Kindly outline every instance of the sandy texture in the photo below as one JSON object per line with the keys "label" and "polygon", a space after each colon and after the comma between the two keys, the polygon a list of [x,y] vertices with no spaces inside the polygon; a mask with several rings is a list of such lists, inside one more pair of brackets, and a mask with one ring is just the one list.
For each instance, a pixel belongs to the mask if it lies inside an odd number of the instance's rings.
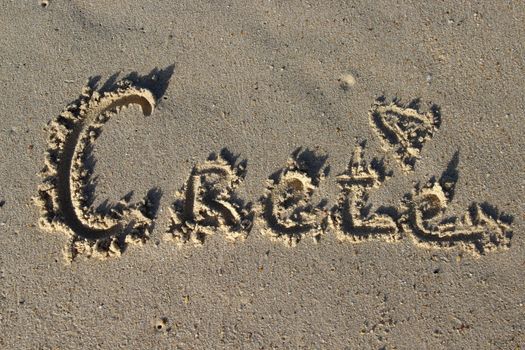
{"label": "sandy texture", "polygon": [[94,255],[107,256],[119,256],[129,242],[137,242],[144,243],[148,237],[154,214],[148,208],[150,200],[146,197],[143,203],[136,205],[128,205],[125,200],[104,214],[93,210],[91,196],[95,184],[91,182],[93,163],[91,151],[94,147],[94,142],[99,135],[104,124],[127,106],[134,104],[141,105],[144,115],[151,115],[155,105],[155,98],[149,90],[134,87],[131,82],[123,81],[110,92],[93,91],[89,86],[85,88],[78,100],[68,106],[58,117],[53,119],[47,126],[48,138],[48,149],[45,156],[45,165],[40,175],[43,179],[43,184],[39,186],[39,195],[33,199],[42,212],[39,227],[48,231],[60,231],[69,235],[71,242],[65,252],[67,261],[73,261],[80,252],[90,257]]}
{"label": "sandy texture", "polygon": [[153,349],[271,348],[367,349],[525,349],[524,132],[525,112],[525,5],[520,2],[355,2],[207,2],[4,1],[0,5],[0,244],[0,349]]}

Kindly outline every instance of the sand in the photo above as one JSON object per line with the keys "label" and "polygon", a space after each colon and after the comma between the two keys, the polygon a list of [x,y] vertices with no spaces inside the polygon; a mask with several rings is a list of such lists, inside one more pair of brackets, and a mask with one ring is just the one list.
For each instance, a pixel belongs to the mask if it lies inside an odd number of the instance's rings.
{"label": "sand", "polygon": [[516,349],[525,348],[524,138],[525,5],[519,2],[322,2],[126,2],[38,0],[0,3],[0,245],[0,349]]}

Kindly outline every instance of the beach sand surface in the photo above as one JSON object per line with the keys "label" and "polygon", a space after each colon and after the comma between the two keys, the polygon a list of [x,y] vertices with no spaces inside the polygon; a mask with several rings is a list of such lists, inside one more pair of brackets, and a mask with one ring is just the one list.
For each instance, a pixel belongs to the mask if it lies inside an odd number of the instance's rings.
{"label": "beach sand surface", "polygon": [[1,1],[0,7],[0,349],[525,349],[525,157],[525,4],[519,1],[441,2],[393,1],[225,1],[30,1]]}

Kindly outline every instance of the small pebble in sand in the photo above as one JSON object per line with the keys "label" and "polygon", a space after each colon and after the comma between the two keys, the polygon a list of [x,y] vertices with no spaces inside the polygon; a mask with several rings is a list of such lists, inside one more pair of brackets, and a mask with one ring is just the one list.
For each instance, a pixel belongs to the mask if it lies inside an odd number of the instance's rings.
{"label": "small pebble in sand", "polygon": [[356,81],[355,77],[351,74],[346,74],[342,76],[338,79],[341,89],[345,90],[343,91],[348,91],[349,89],[355,85]]}

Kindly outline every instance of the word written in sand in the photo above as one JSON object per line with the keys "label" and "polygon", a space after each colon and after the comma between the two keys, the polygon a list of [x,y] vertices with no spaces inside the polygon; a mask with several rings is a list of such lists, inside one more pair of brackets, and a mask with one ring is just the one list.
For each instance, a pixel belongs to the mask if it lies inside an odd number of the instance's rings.
{"label": "word written in sand", "polygon": [[[320,196],[319,185],[329,174],[326,155],[319,155],[307,149],[297,149],[284,167],[269,177],[264,194],[256,204],[247,203],[239,197],[238,190],[247,175],[246,163],[225,149],[193,167],[186,182],[176,194],[171,207],[170,224],[165,234],[166,240],[182,244],[204,244],[208,235],[219,234],[233,241],[241,241],[247,238],[255,225],[268,237],[292,246],[308,237],[319,243],[324,234],[333,233],[342,241],[356,243],[374,240],[395,242],[409,237],[417,245],[429,248],[457,248],[481,255],[510,246],[512,217],[500,213],[491,205],[474,203],[461,217],[445,215],[453,198],[458,176],[459,155],[455,154],[440,178],[431,178],[423,185],[417,184],[393,207],[380,208],[371,214],[368,200],[371,193],[380,189],[392,175],[377,158],[366,161],[364,153],[365,143],[355,146],[347,168],[335,177],[341,191],[337,202],[332,208],[327,208],[328,201]],[[130,198],[124,198],[111,208],[92,209],[92,148],[104,124],[128,105],[139,105],[146,116],[151,115],[157,101],[150,90],[133,85],[130,81],[122,81],[111,91],[101,92],[86,87],[78,99],[48,124],[48,146],[39,194],[34,200],[41,210],[40,227],[46,230],[65,232],[69,238],[65,255],[70,262],[80,255],[102,258],[118,256],[131,244],[142,244],[148,241],[153,229],[160,191],[153,189],[139,202],[130,204]],[[431,138],[439,126],[440,118],[438,107],[433,106],[429,112],[421,113],[417,102],[405,106],[397,102],[376,101],[369,112],[371,124],[381,137],[387,150],[393,150],[395,159],[399,160],[403,170],[412,170],[425,142]]]}

